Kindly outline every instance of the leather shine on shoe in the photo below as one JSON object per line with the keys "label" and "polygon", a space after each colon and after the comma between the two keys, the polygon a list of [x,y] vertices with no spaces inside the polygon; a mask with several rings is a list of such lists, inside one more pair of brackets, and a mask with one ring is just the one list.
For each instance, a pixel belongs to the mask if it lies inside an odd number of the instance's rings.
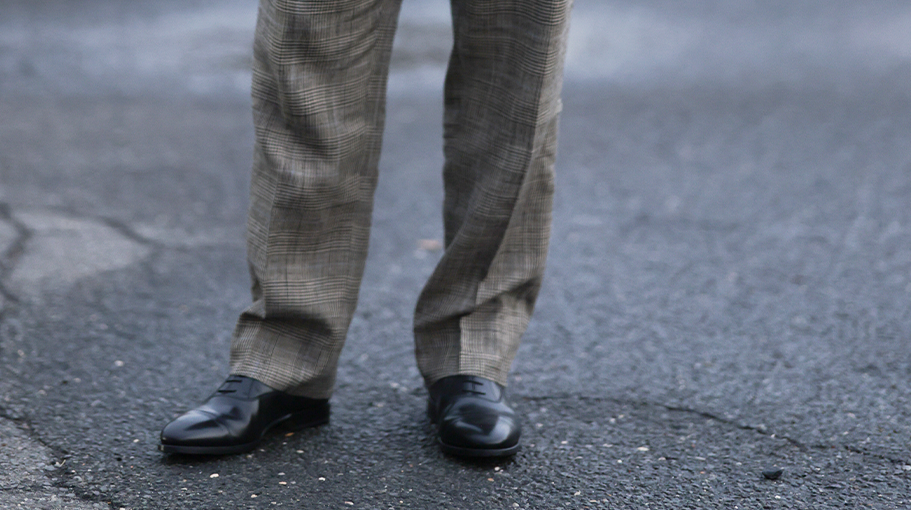
{"label": "leather shine on shoe", "polygon": [[160,451],[168,453],[214,455],[241,453],[254,449],[269,429],[279,424],[290,425],[299,428],[318,426],[328,422],[330,407],[328,401],[295,396],[276,390],[257,380],[244,376],[233,375],[228,377],[221,387],[200,406],[183,414],[164,427],[161,433]]}
{"label": "leather shine on shoe", "polygon": [[518,451],[521,429],[518,418],[505,399],[505,388],[493,381],[478,376],[458,375],[444,378],[433,384],[429,389],[428,414],[438,428],[438,440],[444,453],[467,457],[496,457],[513,455]]}

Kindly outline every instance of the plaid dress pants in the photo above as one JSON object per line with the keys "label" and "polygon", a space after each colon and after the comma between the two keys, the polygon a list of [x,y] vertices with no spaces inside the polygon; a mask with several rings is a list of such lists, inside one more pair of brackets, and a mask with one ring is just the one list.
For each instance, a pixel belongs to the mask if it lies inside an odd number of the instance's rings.
{"label": "plaid dress pants", "polygon": [[[365,262],[384,120],[386,83],[391,49],[401,0],[261,0],[254,44],[253,91],[255,145],[248,227],[248,252],[253,302],[239,317],[231,347],[231,373],[253,377],[277,389],[312,398],[329,398],[334,385],[337,362],[354,312]],[[572,0],[451,0],[454,41],[445,84],[444,145],[444,206],[445,252],[417,301],[414,324],[417,364],[428,385],[449,374],[479,375],[503,384],[531,315],[543,275],[550,232],[557,130],[567,29]]]}

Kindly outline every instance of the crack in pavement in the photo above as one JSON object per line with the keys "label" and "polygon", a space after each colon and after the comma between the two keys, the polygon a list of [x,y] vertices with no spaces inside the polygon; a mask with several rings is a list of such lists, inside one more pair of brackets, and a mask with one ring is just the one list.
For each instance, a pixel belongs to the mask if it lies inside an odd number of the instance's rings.
{"label": "crack in pavement", "polygon": [[13,215],[12,208],[8,203],[0,202],[0,220],[4,221],[14,229],[17,235],[9,244],[9,247],[0,254],[0,261],[5,269],[7,265],[7,260],[13,260],[24,251],[24,247],[30,235],[29,229]]}
{"label": "crack in pavement", "polygon": [[29,234],[27,239],[20,237],[15,260],[11,260],[3,276],[4,284],[8,291],[23,297],[30,295],[40,295],[45,289],[65,287],[85,278],[104,272],[124,268],[140,261],[150,254],[154,244],[119,222],[80,217],[47,209],[16,211],[15,218]]}
{"label": "crack in pavement", "polygon": [[837,448],[853,453],[867,456],[899,465],[911,465],[908,460],[874,452],[867,451],[855,446],[843,444],[808,444],[789,436],[772,432],[766,427],[737,422],[711,412],[688,407],[638,400],[628,400],[616,398],[566,394],[558,395],[526,396],[518,398],[528,401],[545,401],[575,399],[584,401],[608,402],[620,405],[628,405],[638,408],[659,408],[671,411],[694,415],[743,430],[750,431],[772,439],[784,440],[803,451],[811,450],[828,451]]}
{"label": "crack in pavement", "polygon": [[[67,482],[67,473],[61,469],[70,455],[48,444],[34,431],[27,417],[15,417],[4,407],[0,405],[0,428],[8,429],[0,446],[3,453],[4,464],[11,466],[3,470],[9,473],[18,472],[32,479],[29,483],[14,481],[12,486],[0,486],[0,505],[14,505],[31,509],[37,503],[43,508],[89,509],[99,508],[98,504],[111,509],[110,503],[106,504],[99,498],[84,494],[79,487]],[[0,327],[7,322],[10,310],[6,303],[21,304],[21,297],[10,288],[9,283],[17,266],[28,253],[28,244],[34,237],[35,231],[13,213],[13,209],[8,203],[0,202],[0,227],[7,226],[6,239],[0,236]],[[26,443],[14,452],[10,445],[14,442]],[[45,466],[37,467],[35,462],[44,462]],[[58,477],[52,478],[50,472],[58,473]],[[122,234],[122,229],[114,229]]]}
{"label": "crack in pavement", "polygon": [[[0,475],[0,506],[11,504],[26,508],[35,508],[34,503],[41,503],[40,508],[58,508],[77,509],[100,508],[97,504],[105,504],[102,500],[81,494],[80,489],[66,482],[66,472],[62,470],[69,456],[46,444],[28,424],[27,419],[11,417],[4,408],[0,408],[0,427],[4,432],[4,441],[0,443],[0,451],[4,460],[5,470]],[[58,477],[52,477],[51,473],[55,473]]]}
{"label": "crack in pavement", "polygon": [[[13,229],[13,239],[6,241],[7,247],[0,252],[0,296],[6,301],[19,304],[19,297],[7,287],[6,282],[19,258],[25,251],[25,247],[31,235],[31,231],[13,215],[11,205],[0,201],[0,220]],[[5,310],[4,306],[0,306],[0,321]],[[0,242],[4,241],[0,237]],[[4,244],[0,244],[1,249]]]}
{"label": "crack in pavement", "polygon": [[218,246],[228,244],[246,243],[245,236],[238,234],[245,229],[237,230],[237,226],[208,228],[203,232],[190,232],[182,229],[145,223],[134,226],[129,223],[113,217],[86,213],[62,207],[49,207],[44,210],[57,213],[64,217],[75,220],[94,222],[107,227],[126,238],[155,251],[166,249],[181,251],[207,246]]}
{"label": "crack in pavement", "polygon": [[24,417],[16,417],[10,414],[6,408],[0,406],[0,419],[6,420],[13,423],[22,433],[27,435],[29,440],[39,443],[45,449],[56,454],[56,458],[62,459],[62,461],[54,461],[62,466],[71,455],[65,450],[57,448],[48,444],[39,436],[35,433],[28,419]]}
{"label": "crack in pavement", "polygon": [[158,249],[164,248],[165,245],[155,240],[142,235],[131,227],[129,224],[113,218],[102,217],[87,218],[92,219],[109,227],[125,237],[143,245],[152,247]]}
{"label": "crack in pavement", "polygon": [[[4,202],[0,202],[0,327],[0,334],[8,334],[6,327],[12,321],[12,308],[6,304],[20,305],[30,297],[39,296],[49,290],[56,290],[97,274],[143,263],[165,249],[181,250],[208,244],[225,244],[232,232],[217,232],[213,235],[196,236],[151,226],[146,228],[150,236],[118,219],[53,208],[37,208],[21,211]],[[16,417],[6,408],[0,405],[0,428],[6,428],[11,436],[16,435],[25,449],[6,452],[6,445],[0,446],[5,470],[8,463],[24,473],[24,467],[35,467],[35,458],[41,458],[54,469],[36,471],[31,483],[9,487],[0,486],[0,508],[14,505],[32,508],[37,502],[44,508],[89,509],[119,507],[112,498],[101,492],[87,490],[74,475],[63,467],[71,455],[64,449],[47,444],[31,425],[28,413]],[[14,378],[0,378],[0,393],[8,393],[16,387]],[[12,367],[2,366],[4,372],[15,371]]]}

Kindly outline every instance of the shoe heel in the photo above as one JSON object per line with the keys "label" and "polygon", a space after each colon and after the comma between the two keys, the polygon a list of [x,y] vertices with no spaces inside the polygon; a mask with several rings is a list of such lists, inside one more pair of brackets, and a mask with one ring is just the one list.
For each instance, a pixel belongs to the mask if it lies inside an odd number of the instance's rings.
{"label": "shoe heel", "polygon": [[297,430],[315,427],[329,423],[330,411],[330,405],[327,401],[314,407],[301,412],[295,413],[291,415],[281,423],[281,428],[287,430]]}

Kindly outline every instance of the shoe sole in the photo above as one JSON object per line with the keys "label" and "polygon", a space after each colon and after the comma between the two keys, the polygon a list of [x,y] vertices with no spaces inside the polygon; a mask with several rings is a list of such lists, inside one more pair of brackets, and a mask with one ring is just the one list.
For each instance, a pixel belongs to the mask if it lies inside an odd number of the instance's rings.
{"label": "shoe sole", "polygon": [[508,448],[498,449],[486,449],[458,447],[446,444],[438,440],[438,443],[443,453],[453,456],[475,458],[483,458],[506,457],[515,455],[521,448],[520,444]]}
{"label": "shoe sole", "polygon": [[278,427],[287,430],[298,430],[315,427],[327,424],[329,420],[330,404],[326,403],[315,408],[309,409],[304,412],[290,414],[276,420],[267,426],[259,438],[254,441],[238,445],[220,446],[187,446],[161,443],[158,448],[161,452],[167,453],[191,455],[225,455],[249,452],[258,446],[271,429]]}

